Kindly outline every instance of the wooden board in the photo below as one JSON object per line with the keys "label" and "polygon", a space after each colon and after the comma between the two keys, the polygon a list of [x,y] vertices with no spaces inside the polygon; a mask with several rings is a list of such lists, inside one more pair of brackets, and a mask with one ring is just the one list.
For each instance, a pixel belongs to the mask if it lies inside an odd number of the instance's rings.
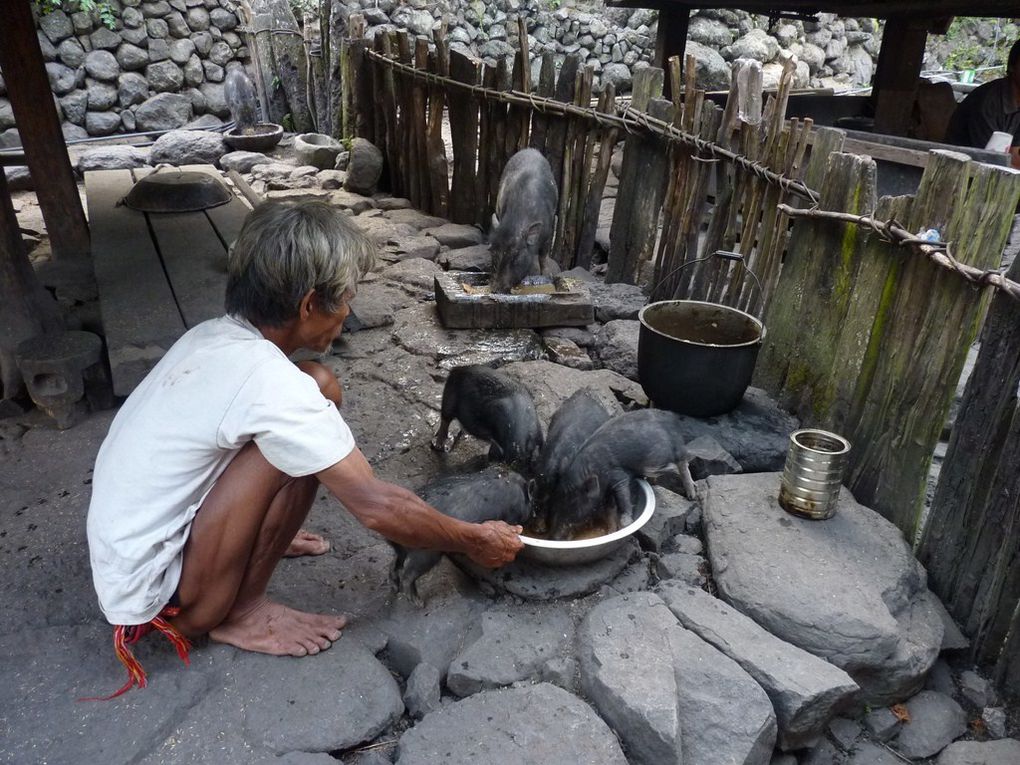
{"label": "wooden board", "polygon": [[476,272],[446,272],[435,275],[435,290],[438,312],[443,326],[452,329],[485,328],[533,328],[555,326],[585,326],[594,322],[594,312],[590,294],[579,281],[572,285],[570,292],[561,292],[549,295],[535,296],[530,300],[520,296],[466,295],[462,283],[476,284],[487,281],[489,275]]}
{"label": "wooden board", "polygon": [[[231,201],[226,204],[204,211],[217,235],[225,248],[229,249],[237,237],[243,224],[252,208],[245,201],[235,194]],[[183,170],[207,173],[223,181],[224,179],[221,173],[212,165],[188,165],[181,168]]]}
{"label": "wooden board", "polygon": [[[220,316],[224,313],[224,298],[226,283],[226,250],[213,225],[208,214],[229,206],[229,204],[203,211],[180,213],[146,213],[153,239],[185,326],[189,329],[206,320]],[[143,174],[138,171],[134,171],[137,179]],[[244,207],[243,203],[235,197],[234,201]],[[188,170],[199,170],[193,166]]]}
{"label": "wooden board", "polygon": [[115,395],[127,396],[185,330],[185,325],[154,245],[143,213],[117,204],[133,185],[132,175],[128,170],[85,172],[85,181],[92,238],[92,252]]}

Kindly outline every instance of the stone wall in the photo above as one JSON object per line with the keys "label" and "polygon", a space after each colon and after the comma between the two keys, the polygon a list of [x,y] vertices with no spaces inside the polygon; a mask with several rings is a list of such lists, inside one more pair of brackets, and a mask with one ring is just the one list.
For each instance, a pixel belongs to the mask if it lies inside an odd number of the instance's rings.
{"label": "stone wall", "polygon": [[[52,89],[68,139],[180,127],[201,116],[207,125],[229,117],[223,93],[225,72],[242,64],[249,54],[237,30],[238,18],[230,0],[108,0],[118,18],[112,31],[99,22],[97,15],[81,11],[77,0],[67,0],[62,9],[38,17],[38,35]],[[0,132],[0,145],[16,143],[13,115],[0,79]]]}
{"label": "stone wall", "polygon": [[[450,44],[489,59],[512,54],[516,44],[515,18],[520,13],[526,15],[532,55],[551,52],[560,60],[568,54],[579,53],[595,68],[597,81],[612,81],[618,90],[627,91],[634,70],[650,64],[655,41],[657,13],[646,9],[578,7],[566,3],[555,8],[548,0],[440,0],[434,3],[427,0],[349,0],[346,11],[363,13],[372,36],[379,30],[399,28],[430,37],[442,21],[447,24]],[[818,23],[784,20],[771,27],[765,17],[734,11],[709,9],[692,12],[687,50],[697,57],[699,86],[725,89],[729,78],[729,62],[739,57],[757,58],[765,65],[766,86],[777,82],[784,57],[795,55],[799,59],[797,86],[833,87],[842,90],[869,84],[880,44],[880,30],[873,19],[838,19],[832,14],[821,14]]]}

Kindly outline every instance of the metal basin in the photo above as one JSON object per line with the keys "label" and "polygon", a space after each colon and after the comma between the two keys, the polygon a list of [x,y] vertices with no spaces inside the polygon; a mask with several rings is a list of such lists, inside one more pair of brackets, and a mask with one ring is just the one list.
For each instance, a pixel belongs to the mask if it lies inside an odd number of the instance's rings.
{"label": "metal basin", "polygon": [[125,206],[137,210],[150,213],[167,213],[199,211],[227,203],[231,198],[231,192],[216,178],[208,174],[199,172],[170,170],[162,172],[158,170],[136,182],[122,201]]}
{"label": "metal basin", "polygon": [[572,541],[549,540],[521,535],[520,539],[525,545],[519,556],[551,566],[569,566],[590,563],[606,556],[623,544],[630,537],[647,523],[654,513],[656,504],[653,490],[646,480],[639,478],[643,499],[643,508],[638,518],[628,525],[610,534],[588,539]]}

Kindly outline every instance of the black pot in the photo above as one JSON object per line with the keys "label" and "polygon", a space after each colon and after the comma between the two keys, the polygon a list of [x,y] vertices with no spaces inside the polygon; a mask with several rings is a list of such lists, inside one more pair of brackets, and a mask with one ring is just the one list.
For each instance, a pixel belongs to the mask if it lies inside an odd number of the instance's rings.
{"label": "black pot", "polygon": [[645,392],[656,405],[680,413],[700,417],[710,417],[726,413],[738,406],[752,378],[756,361],[765,333],[763,322],[745,312],[715,303],[683,300],[649,303],[639,313],[640,328],[638,352],[638,366],[640,382]]}

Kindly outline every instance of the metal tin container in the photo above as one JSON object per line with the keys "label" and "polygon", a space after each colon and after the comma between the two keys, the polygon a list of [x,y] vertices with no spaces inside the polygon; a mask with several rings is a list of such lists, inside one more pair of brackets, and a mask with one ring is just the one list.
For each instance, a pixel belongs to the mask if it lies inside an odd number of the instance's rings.
{"label": "metal tin container", "polygon": [[814,429],[802,429],[791,434],[789,448],[781,481],[779,501],[783,508],[793,514],[812,519],[821,520],[831,518],[836,512],[842,482],[848,461],[851,444],[841,436],[827,431]]}

